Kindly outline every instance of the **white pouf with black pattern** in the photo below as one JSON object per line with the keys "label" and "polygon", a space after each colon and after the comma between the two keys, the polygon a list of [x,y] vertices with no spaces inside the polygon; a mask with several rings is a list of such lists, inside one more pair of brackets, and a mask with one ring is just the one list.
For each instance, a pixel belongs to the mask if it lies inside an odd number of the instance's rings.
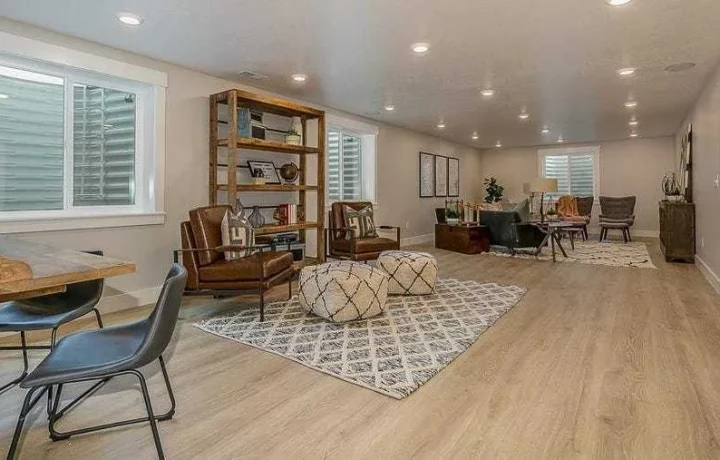
{"label": "white pouf with black pattern", "polygon": [[305,267],[301,270],[299,278],[299,304],[306,310],[334,322],[343,322],[373,317],[383,313],[388,292],[388,275],[382,271],[365,264],[348,261],[326,263],[318,265]]}
{"label": "white pouf with black pattern", "polygon": [[388,294],[395,295],[426,295],[434,293],[437,276],[437,261],[431,254],[419,252],[395,250],[382,252],[377,260],[376,267],[389,274]]}

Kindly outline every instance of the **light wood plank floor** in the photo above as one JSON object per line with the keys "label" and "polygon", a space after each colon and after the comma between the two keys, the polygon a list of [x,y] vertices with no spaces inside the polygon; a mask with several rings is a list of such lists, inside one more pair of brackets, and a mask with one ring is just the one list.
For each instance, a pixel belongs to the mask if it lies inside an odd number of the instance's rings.
{"label": "light wood plank floor", "polygon": [[[483,256],[468,256],[426,248],[437,255],[442,276],[519,285],[530,288],[524,299],[460,357],[408,398],[398,401],[320,373],[277,356],[193,329],[192,320],[208,313],[208,307],[190,300],[166,357],[178,400],[176,419],[159,424],[167,458],[339,458],[476,458],[499,459],[630,458],[653,459],[720,458],[720,299],[693,265],[664,264],[655,241],[650,248],[658,270],[618,268]],[[24,459],[131,458],[135,460],[155,457],[149,428],[142,425],[50,443],[41,409],[34,410],[19,456]],[[143,414],[140,392],[127,381],[117,381],[69,415],[60,428]],[[0,397],[0,451],[5,455],[24,392],[14,389]],[[158,368],[149,366],[156,411],[162,411],[167,405]],[[22,363],[17,354],[1,354],[0,382],[11,378]],[[107,323],[128,321],[145,313],[143,309],[106,316]],[[238,308],[238,301],[223,301],[212,309]],[[279,299],[284,293],[282,286],[273,294]],[[40,352],[32,354],[35,362],[43,356]]]}

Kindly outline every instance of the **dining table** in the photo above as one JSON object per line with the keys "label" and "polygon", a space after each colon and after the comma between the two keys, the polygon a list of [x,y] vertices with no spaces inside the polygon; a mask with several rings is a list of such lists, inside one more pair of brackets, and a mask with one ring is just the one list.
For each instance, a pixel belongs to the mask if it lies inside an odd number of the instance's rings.
{"label": "dining table", "polygon": [[69,284],[135,273],[136,267],[134,263],[109,257],[96,255],[76,250],[59,248],[0,234],[0,302],[25,299],[63,292]]}

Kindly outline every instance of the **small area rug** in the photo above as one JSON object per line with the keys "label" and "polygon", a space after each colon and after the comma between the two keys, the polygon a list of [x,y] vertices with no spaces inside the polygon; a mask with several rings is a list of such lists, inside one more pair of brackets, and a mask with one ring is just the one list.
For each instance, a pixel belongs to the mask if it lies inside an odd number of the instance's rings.
{"label": "small area rug", "polygon": [[[576,241],[574,251],[569,240],[565,239],[561,241],[568,257],[563,257],[559,249],[556,250],[556,261],[561,262],[570,262],[617,267],[625,267],[654,269],[658,268],[653,263],[645,243],[641,242],[632,242],[626,243],[610,241],[601,242],[595,241]],[[535,256],[520,252],[513,256],[503,249],[494,249],[487,253],[482,253],[496,256],[535,259]],[[552,261],[551,247],[545,247],[539,256],[538,260]]]}
{"label": "small area rug", "polygon": [[304,311],[295,297],[288,301],[266,305],[265,321],[260,323],[258,307],[218,316],[193,324],[202,330],[285,357],[316,370],[398,399],[406,397],[426,382],[472,345],[481,335],[520,300],[526,291],[517,286],[446,279],[437,281],[435,294],[423,296],[390,296],[387,301],[385,313],[372,319],[339,324],[332,323]]}

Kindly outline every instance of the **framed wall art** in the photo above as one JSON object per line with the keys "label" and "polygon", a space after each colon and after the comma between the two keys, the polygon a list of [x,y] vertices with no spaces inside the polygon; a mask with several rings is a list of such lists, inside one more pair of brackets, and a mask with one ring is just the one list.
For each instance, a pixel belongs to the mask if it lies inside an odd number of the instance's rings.
{"label": "framed wall art", "polygon": [[248,160],[248,165],[252,177],[263,177],[267,179],[266,184],[282,184],[276,170],[274,163],[270,161]]}
{"label": "framed wall art", "polygon": [[448,197],[459,197],[460,193],[459,175],[460,167],[460,160],[457,158],[448,158]]}
{"label": "framed wall art", "polygon": [[448,196],[448,158],[444,156],[439,155],[435,155],[435,197],[444,197]]}
{"label": "framed wall art", "polygon": [[421,152],[419,154],[419,197],[433,197],[435,189],[435,156],[429,153]]}

